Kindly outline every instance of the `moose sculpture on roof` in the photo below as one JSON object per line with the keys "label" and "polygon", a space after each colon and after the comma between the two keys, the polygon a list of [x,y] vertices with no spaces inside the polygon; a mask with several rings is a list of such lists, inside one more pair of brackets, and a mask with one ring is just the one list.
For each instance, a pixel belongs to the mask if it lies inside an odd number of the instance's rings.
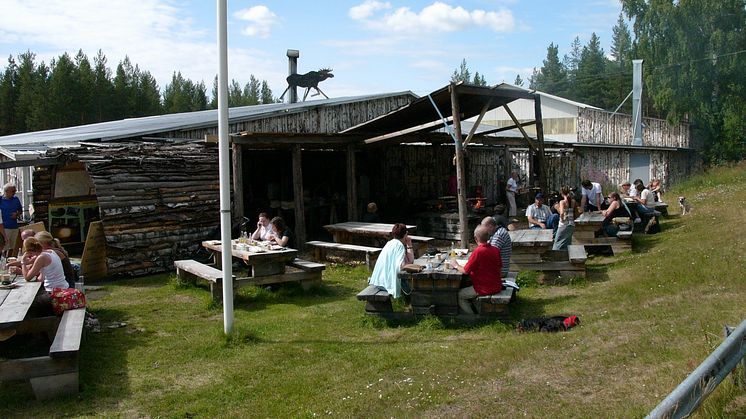
{"label": "moose sculpture on roof", "polygon": [[295,87],[302,87],[307,88],[303,97],[303,101],[305,101],[311,88],[313,88],[318,92],[311,97],[321,95],[328,99],[328,97],[319,89],[318,84],[328,78],[333,78],[332,69],[321,69],[318,71],[313,71],[303,74],[292,74],[286,78],[288,86],[279,99],[282,100],[290,88]]}

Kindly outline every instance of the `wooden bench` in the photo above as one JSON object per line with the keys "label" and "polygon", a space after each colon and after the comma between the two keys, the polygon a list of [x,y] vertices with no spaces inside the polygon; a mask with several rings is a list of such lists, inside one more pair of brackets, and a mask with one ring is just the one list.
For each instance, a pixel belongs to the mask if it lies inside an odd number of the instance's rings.
{"label": "wooden bench", "polygon": [[366,265],[370,271],[372,271],[376,260],[382,249],[381,248],[358,245],[326,242],[322,241],[310,241],[305,244],[314,249],[314,258],[318,261],[326,260],[326,254],[328,250],[350,253],[364,254]]}
{"label": "wooden bench", "polygon": [[301,272],[296,273],[288,272],[285,274],[301,282],[301,288],[308,290],[311,286],[320,284],[322,280],[322,271],[327,267],[323,264],[296,258],[287,263],[287,266],[297,269]]}
{"label": "wooden bench", "polygon": [[66,310],[61,317],[54,333],[54,339],[50,347],[48,356],[8,360],[0,363],[0,382],[14,380],[28,380],[37,399],[41,400],[53,398],[62,395],[78,394],[79,388],[79,354],[85,317],[85,308]]}
{"label": "wooden bench", "polygon": [[515,292],[515,288],[509,287],[504,287],[499,293],[491,295],[479,296],[476,299],[475,303],[477,309],[477,313],[481,316],[492,317],[507,318],[509,313],[508,306],[511,301],[514,301]]}
{"label": "wooden bench", "polygon": [[[180,281],[192,283],[199,279],[208,281],[210,287],[210,291],[213,301],[220,303],[222,302],[222,284],[223,272],[211,266],[203,264],[194,260],[179,260],[174,262],[176,270],[177,277]],[[232,279],[235,281],[235,274]],[[234,286],[234,292],[237,287]]]}
{"label": "wooden bench", "polygon": [[365,309],[366,314],[377,315],[384,313],[392,313],[393,311],[390,294],[383,288],[375,285],[370,285],[356,295],[358,300],[366,302]]}
{"label": "wooden bench", "polygon": [[435,238],[431,237],[411,235],[408,235],[412,241],[415,259],[424,254],[429,248],[434,247]]}
{"label": "wooden bench", "polygon": [[546,275],[542,283],[558,283],[557,279],[561,278],[560,282],[564,282],[564,278],[582,277],[586,277],[586,267],[587,255],[585,245],[570,245],[567,250],[552,250],[544,254],[541,260],[537,261],[527,261],[511,259],[510,268],[513,271],[529,270],[542,272]]}

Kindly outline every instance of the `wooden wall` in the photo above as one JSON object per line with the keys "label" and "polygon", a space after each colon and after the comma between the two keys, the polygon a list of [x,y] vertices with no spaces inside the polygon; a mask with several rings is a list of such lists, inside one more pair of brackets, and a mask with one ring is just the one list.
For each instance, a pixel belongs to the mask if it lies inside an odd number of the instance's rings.
{"label": "wooden wall", "polygon": [[[592,143],[612,145],[631,145],[633,137],[632,119],[631,115],[618,114],[592,109],[579,109],[577,141],[581,143]],[[670,125],[664,120],[652,118],[643,118],[643,145],[655,147],[691,148],[690,139],[689,124],[683,122],[677,125]]]}
{"label": "wooden wall", "polygon": [[[135,276],[171,270],[174,260],[191,257],[219,223],[219,186],[217,148],[200,144],[177,145],[169,144],[93,148],[87,147],[48,152],[49,157],[60,155],[66,161],[78,160],[84,163],[95,187],[106,244],[107,263],[109,275],[122,275]],[[36,208],[45,208],[51,195],[54,173],[54,169],[42,168],[35,172]]]}
{"label": "wooden wall", "polygon": [[[289,133],[297,134],[306,133],[337,133],[356,125],[366,122],[410,103],[414,98],[410,93],[397,96],[373,99],[341,104],[334,104],[304,108],[298,112],[292,111],[241,122],[231,122],[229,128],[229,132],[236,133],[240,132]],[[217,134],[217,126],[187,130],[182,130],[159,134],[159,136],[170,138],[183,138],[200,139],[209,134]]]}

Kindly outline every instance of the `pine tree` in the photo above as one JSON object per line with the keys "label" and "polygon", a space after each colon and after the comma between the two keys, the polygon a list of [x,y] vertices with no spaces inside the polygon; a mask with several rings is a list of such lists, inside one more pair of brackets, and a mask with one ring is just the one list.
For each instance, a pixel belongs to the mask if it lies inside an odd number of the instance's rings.
{"label": "pine tree", "polygon": [[245,86],[243,92],[243,105],[255,105],[260,103],[260,83],[258,79],[251,73],[249,82]]}
{"label": "pine tree", "polygon": [[147,71],[141,71],[139,75],[137,95],[137,116],[147,116],[162,114],[161,94],[156,79]]}
{"label": "pine tree", "polygon": [[137,87],[136,85],[138,76],[128,56],[125,56],[124,60],[117,65],[113,82],[113,100],[114,104],[113,115],[115,119],[123,119],[135,115],[135,102]]}
{"label": "pine tree", "polygon": [[37,127],[28,127],[27,121],[33,113],[35,101],[35,87],[36,77],[35,72],[36,68],[35,59],[35,54],[29,51],[18,55],[18,68],[17,91],[13,132],[24,132]]}
{"label": "pine tree", "polygon": [[559,59],[558,52],[558,46],[552,43],[547,47],[547,56],[543,63],[543,67],[532,75],[532,79],[533,88],[544,92],[561,96],[565,94],[567,90],[567,73],[565,67]]}
{"label": "pine tree", "polygon": [[112,107],[111,107],[113,91],[113,84],[111,78],[111,72],[107,65],[107,58],[100,49],[94,59],[94,84],[92,102],[92,106],[94,114],[93,119],[94,122],[100,122],[112,119]]}
{"label": "pine tree", "polygon": [[95,112],[93,96],[95,91],[95,76],[89,60],[81,49],[75,57],[75,63],[76,69],[75,73],[76,79],[75,83],[76,95],[76,109],[79,115],[78,124],[87,124],[95,121]]}
{"label": "pine tree", "polygon": [[608,61],[601,46],[599,37],[593,32],[587,45],[583,47],[577,73],[577,92],[579,101],[603,108],[611,107],[609,97],[609,83],[606,72]]}
{"label": "pine tree", "polygon": [[577,77],[578,67],[582,53],[582,45],[579,38],[576,35],[570,46],[570,52],[563,57],[563,63],[567,71],[567,76],[568,82],[565,97],[576,100],[578,99],[577,92]]}
{"label": "pine tree", "polygon": [[61,56],[51,62],[51,70],[49,86],[50,104],[50,111],[52,127],[57,128],[79,124],[79,103],[77,100],[78,95],[77,70],[71,58],[67,53],[63,53]]}
{"label": "pine tree", "polygon": [[454,71],[451,77],[451,82],[458,82],[471,83],[471,74],[466,62],[465,57],[461,63],[458,69]]}
{"label": "pine tree", "polygon": [[[612,60],[608,65],[611,97],[611,102],[615,108],[624,100],[632,89],[632,43],[629,29],[621,13],[620,13],[616,24],[613,29],[612,42],[610,53]],[[626,112],[631,114],[631,101],[627,100],[621,109]]]}
{"label": "pine tree", "polygon": [[50,88],[51,70],[43,61],[36,68],[33,74],[33,86],[31,96],[33,102],[33,106],[30,113],[26,118],[27,131],[34,131],[50,129],[54,127],[53,114],[51,110]]}
{"label": "pine tree", "polygon": [[524,83],[523,79],[521,78],[520,74],[517,74],[513,84],[516,86],[523,87]]}
{"label": "pine tree", "polygon": [[273,96],[272,90],[270,89],[268,84],[266,80],[263,80],[261,84],[260,96],[261,102],[262,104],[266,104],[275,103],[275,100]]}
{"label": "pine tree", "polygon": [[18,93],[17,89],[18,79],[18,69],[12,54],[8,58],[8,64],[4,71],[0,76],[0,135],[8,135],[14,133],[15,119],[15,110]]}
{"label": "pine tree", "polygon": [[244,101],[243,96],[243,92],[239,84],[236,80],[232,79],[228,87],[228,107],[243,106]]}

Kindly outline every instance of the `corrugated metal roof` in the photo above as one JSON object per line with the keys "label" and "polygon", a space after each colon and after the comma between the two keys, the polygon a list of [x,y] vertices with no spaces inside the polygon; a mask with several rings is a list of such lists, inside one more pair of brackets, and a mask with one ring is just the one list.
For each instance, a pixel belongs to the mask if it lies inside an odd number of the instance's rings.
{"label": "corrugated metal roof", "polygon": [[[176,130],[217,126],[217,110],[200,111],[134,118],[57,129],[16,134],[0,137],[0,146],[12,151],[42,149],[57,147],[74,146],[83,141],[97,140],[108,141],[142,136]],[[230,123],[270,117],[274,115],[302,112],[311,108],[331,106],[362,101],[405,95],[417,96],[409,90],[401,92],[327,99],[289,104],[283,103],[236,107],[229,109],[229,119]]]}

